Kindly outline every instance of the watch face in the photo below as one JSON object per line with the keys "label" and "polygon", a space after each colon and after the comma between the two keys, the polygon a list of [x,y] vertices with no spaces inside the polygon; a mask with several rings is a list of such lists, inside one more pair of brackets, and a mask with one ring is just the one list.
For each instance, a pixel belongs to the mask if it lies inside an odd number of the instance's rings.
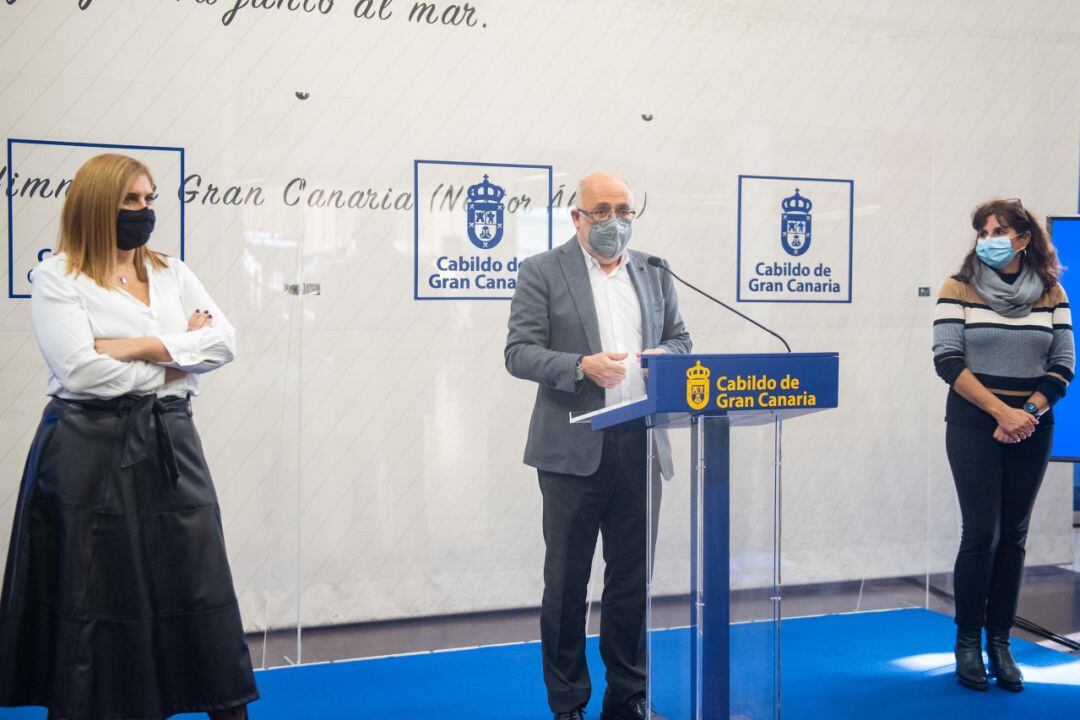
{"label": "watch face", "polygon": [[1034,404],[1029,402],[1024,404],[1023,409],[1027,412],[1033,414],[1037,414],[1038,410],[1037,406]]}

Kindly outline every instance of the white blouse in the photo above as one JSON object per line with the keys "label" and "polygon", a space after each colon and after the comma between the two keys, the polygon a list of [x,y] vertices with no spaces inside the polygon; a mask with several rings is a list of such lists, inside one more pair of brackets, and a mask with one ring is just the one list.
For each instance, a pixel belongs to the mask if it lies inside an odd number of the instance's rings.
{"label": "white blouse", "polygon": [[[122,289],[105,289],[83,273],[77,277],[67,272],[65,254],[56,254],[39,263],[32,276],[31,310],[33,332],[50,370],[47,394],[67,399],[112,398],[127,394],[185,395],[198,393],[198,375],[215,369],[235,359],[236,331],[190,269],[179,259],[166,257],[167,268],[156,270],[148,263],[149,306]],[[162,364],[145,361],[121,362],[94,350],[94,339],[134,338],[153,335],[162,342],[174,361]],[[188,318],[198,308],[214,315],[210,325],[188,333]],[[166,384],[164,380],[166,366],[186,371],[185,377]]]}

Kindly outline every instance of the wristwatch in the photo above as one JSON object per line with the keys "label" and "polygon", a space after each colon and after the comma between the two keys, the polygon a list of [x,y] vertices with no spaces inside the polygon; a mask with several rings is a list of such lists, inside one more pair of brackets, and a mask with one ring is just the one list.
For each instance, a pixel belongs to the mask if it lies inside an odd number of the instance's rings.
{"label": "wristwatch", "polygon": [[575,370],[575,382],[583,381],[584,377],[584,372],[582,366],[582,359],[580,356],[576,363]]}
{"label": "wristwatch", "polygon": [[1022,409],[1035,417],[1039,417],[1039,409],[1034,403],[1030,402],[1026,402]]}

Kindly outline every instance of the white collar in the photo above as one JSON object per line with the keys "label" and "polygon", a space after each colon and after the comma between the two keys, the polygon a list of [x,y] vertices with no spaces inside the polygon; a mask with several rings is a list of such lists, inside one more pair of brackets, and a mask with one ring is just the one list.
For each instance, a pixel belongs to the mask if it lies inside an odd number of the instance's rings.
{"label": "white collar", "polygon": [[[586,266],[588,270],[594,269],[603,272],[605,272],[596,258],[586,251],[584,247],[580,247],[585,260]],[[612,271],[611,275],[616,273],[629,263],[629,251],[624,249],[619,258],[619,262],[615,269]]]}

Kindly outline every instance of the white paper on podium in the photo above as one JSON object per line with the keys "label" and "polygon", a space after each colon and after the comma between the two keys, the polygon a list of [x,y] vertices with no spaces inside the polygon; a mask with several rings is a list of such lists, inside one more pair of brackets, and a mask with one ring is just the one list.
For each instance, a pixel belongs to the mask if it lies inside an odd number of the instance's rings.
{"label": "white paper on podium", "polygon": [[570,423],[573,424],[591,421],[594,418],[606,413],[641,401],[647,398],[647,394],[639,397],[630,399],[586,413],[575,416],[571,413],[568,413]]}

